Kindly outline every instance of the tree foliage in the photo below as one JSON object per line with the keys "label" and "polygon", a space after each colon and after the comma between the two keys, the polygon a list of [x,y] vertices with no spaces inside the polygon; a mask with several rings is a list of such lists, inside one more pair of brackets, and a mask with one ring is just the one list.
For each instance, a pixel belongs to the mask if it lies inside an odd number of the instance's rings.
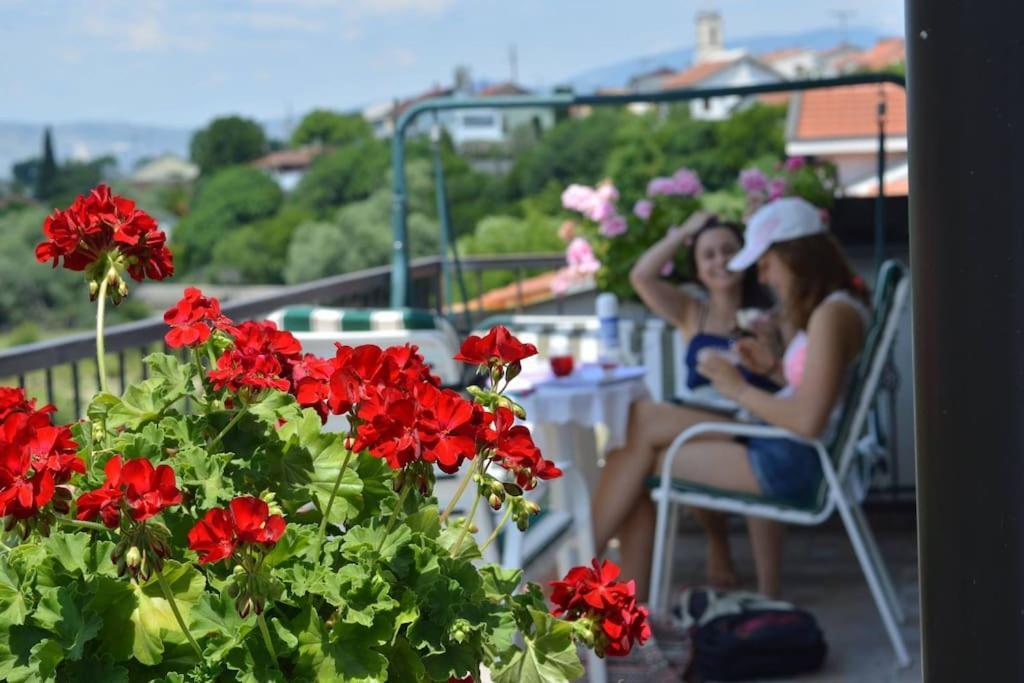
{"label": "tree foliage", "polygon": [[389,156],[386,144],[382,141],[367,139],[318,157],[298,184],[293,193],[295,201],[321,216],[326,216],[339,206],[366,198],[384,185],[387,174]]}
{"label": "tree foliage", "polygon": [[192,161],[198,165],[204,175],[228,166],[244,163],[255,159],[267,152],[268,144],[263,128],[255,121],[238,116],[216,118],[209,126],[196,132],[191,139],[190,154]]}
{"label": "tree foliage", "polygon": [[357,114],[343,114],[325,109],[315,109],[303,117],[291,136],[291,143],[294,147],[313,143],[328,146],[343,146],[372,137],[372,130],[368,122]]}

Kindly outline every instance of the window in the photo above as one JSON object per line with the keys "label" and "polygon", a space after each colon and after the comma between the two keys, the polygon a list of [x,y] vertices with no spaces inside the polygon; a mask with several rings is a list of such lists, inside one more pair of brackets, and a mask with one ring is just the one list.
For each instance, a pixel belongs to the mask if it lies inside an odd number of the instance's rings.
{"label": "window", "polygon": [[462,123],[465,128],[490,128],[495,126],[495,119],[493,115],[467,115],[462,117]]}

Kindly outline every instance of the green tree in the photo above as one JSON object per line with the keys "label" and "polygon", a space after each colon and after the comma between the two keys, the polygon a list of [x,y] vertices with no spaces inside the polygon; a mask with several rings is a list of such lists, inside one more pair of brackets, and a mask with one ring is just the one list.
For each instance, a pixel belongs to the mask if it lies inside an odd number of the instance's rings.
{"label": "green tree", "polygon": [[283,274],[290,242],[297,226],[314,218],[308,210],[292,205],[286,205],[275,215],[244,226],[231,232],[214,246],[210,268],[212,279],[217,282],[275,284],[284,282]]}
{"label": "green tree", "polygon": [[323,109],[315,109],[303,117],[299,124],[292,134],[291,145],[296,146],[314,143],[330,146],[343,146],[372,137],[372,130],[369,124],[359,114],[342,114],[334,111]]}
{"label": "green tree", "polygon": [[191,139],[190,148],[190,156],[204,175],[221,168],[250,161],[263,155],[267,149],[267,140],[263,129],[257,122],[238,116],[230,116],[214,119],[209,126],[196,132]]}
{"label": "green tree", "polygon": [[345,204],[366,198],[385,184],[389,160],[388,148],[383,141],[368,139],[318,157],[302,178],[293,192],[293,197],[297,203],[308,208],[320,216],[327,216],[335,209]]}
{"label": "green tree", "polygon": [[241,226],[273,216],[282,205],[283,195],[277,184],[265,174],[254,168],[239,166],[222,170],[200,183],[191,211],[174,228],[171,239],[179,272],[196,271],[209,265],[213,258],[213,250],[215,245]]}
{"label": "green tree", "polygon": [[[393,241],[390,222],[391,197],[389,189],[381,189],[365,200],[349,204],[338,211],[333,221],[325,221],[304,223],[296,228],[288,252],[285,279],[289,284],[350,272],[389,263]],[[438,224],[421,213],[413,212],[408,216],[409,246],[413,257],[437,254],[438,249]]]}
{"label": "green tree", "polygon": [[58,171],[53,148],[51,128],[47,127],[44,132],[42,154],[37,174],[34,196],[40,200],[47,200],[53,197],[57,189],[56,185],[57,181]]}

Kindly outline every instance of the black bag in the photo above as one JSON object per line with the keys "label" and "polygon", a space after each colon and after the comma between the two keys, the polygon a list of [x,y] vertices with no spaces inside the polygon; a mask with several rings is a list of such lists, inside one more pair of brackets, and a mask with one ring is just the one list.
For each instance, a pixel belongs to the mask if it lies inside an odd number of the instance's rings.
{"label": "black bag", "polygon": [[752,593],[719,593],[710,589],[692,589],[684,592],[677,610],[677,617],[690,636],[691,652],[686,678],[695,673],[702,679],[717,681],[737,681],[778,676],[790,676],[819,670],[828,651],[823,634],[812,614],[784,602],[772,601]]}

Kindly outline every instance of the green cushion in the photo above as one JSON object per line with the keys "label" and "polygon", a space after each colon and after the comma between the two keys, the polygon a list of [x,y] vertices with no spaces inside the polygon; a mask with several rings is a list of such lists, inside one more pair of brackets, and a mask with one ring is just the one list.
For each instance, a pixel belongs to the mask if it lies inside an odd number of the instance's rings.
{"label": "green cushion", "polygon": [[[770,505],[779,508],[803,512],[817,512],[821,510],[824,504],[824,497],[820,495],[812,502],[802,504],[791,500],[716,488],[673,478],[671,487],[673,491],[680,493],[691,493],[707,495],[713,497],[740,501],[753,504]],[[645,486],[651,491],[661,486],[661,478],[657,476],[650,476],[645,479]]]}

